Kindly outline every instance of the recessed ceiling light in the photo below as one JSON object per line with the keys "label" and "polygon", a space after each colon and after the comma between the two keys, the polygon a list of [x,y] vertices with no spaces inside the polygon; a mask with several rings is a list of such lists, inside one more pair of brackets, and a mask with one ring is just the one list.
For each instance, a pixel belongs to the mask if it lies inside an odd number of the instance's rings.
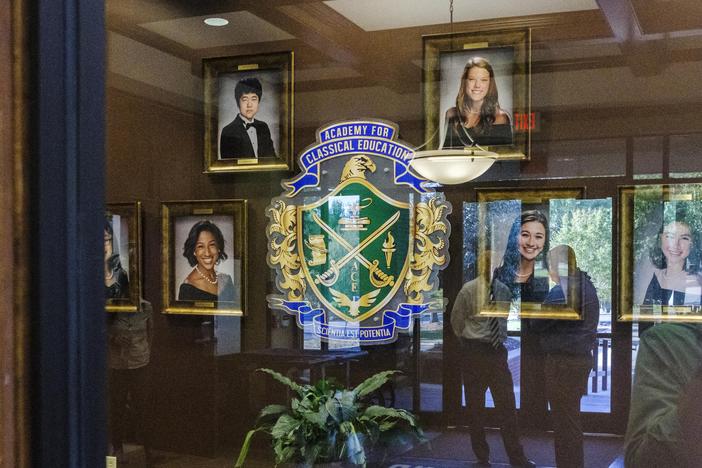
{"label": "recessed ceiling light", "polygon": [[210,18],[205,18],[204,23],[210,26],[224,26],[230,23],[227,19],[216,17],[212,17]]}

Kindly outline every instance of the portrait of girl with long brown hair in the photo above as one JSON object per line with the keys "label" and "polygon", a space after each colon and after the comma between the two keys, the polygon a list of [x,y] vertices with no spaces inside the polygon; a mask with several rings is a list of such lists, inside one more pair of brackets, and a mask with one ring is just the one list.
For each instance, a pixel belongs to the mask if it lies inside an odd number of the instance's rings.
{"label": "portrait of girl with long brown hair", "polygon": [[498,89],[495,76],[495,72],[489,60],[483,57],[475,56],[468,60],[463,70],[460,81],[454,107],[449,108],[445,114],[445,137],[443,143],[444,148],[468,147],[473,146],[503,145],[512,143],[512,124],[509,114],[500,106]]}

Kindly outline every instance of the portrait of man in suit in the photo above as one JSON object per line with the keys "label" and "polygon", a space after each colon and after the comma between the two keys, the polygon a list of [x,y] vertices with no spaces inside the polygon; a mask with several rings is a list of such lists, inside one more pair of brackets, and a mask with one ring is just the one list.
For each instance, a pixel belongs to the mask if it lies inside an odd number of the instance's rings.
{"label": "portrait of man in suit", "polygon": [[263,95],[263,88],[260,80],[256,77],[246,77],[238,81],[234,90],[234,95],[238,108],[238,113],[232,121],[222,128],[219,145],[220,159],[235,158],[254,158],[273,157],[277,156],[269,127],[267,123],[256,118]]}

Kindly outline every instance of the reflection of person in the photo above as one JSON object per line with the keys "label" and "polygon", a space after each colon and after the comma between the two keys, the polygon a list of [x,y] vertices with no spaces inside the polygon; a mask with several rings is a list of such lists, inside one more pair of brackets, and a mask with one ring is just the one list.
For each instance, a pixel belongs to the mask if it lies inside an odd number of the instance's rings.
{"label": "reflection of person", "polygon": [[[514,222],[510,231],[502,263],[495,271],[493,278],[508,286],[510,290],[512,300],[520,310],[523,303],[542,303],[546,297],[549,290],[547,275],[535,275],[537,264],[546,269],[544,252],[548,251],[548,221],[544,214],[536,210],[529,210],[523,212]],[[522,320],[520,348],[521,413],[527,423],[535,424],[545,419],[546,409],[543,369],[540,359],[538,337],[529,331],[529,320]]]}
{"label": "reflection of person", "polygon": [[152,337],[152,307],[150,303],[142,299],[140,303],[140,311],[132,313],[114,313],[108,315],[108,359],[109,369],[108,378],[110,453],[118,457],[118,463],[124,463],[123,443],[128,440],[130,433],[130,421],[133,421],[133,429],[136,433],[136,440],[142,442],[146,449],[148,445],[146,439],[149,431],[145,426],[149,420],[145,413],[148,408],[149,383],[148,374],[148,365],[150,361]]}
{"label": "reflection of person", "polygon": [[547,320],[537,319],[529,320],[529,330],[538,336],[543,366],[546,379],[546,395],[551,408],[554,431],[556,463],[560,467],[584,467],[583,435],[580,417],[580,398],[587,393],[587,382],[593,362],[592,352],[595,345],[599,318],[599,302],[596,289],[588,275],[577,267],[575,253],[572,248],[566,245],[560,245],[550,250],[547,255],[550,276],[555,285],[549,292],[544,304],[568,304],[569,290],[574,290],[579,294],[577,303],[582,320]]}
{"label": "reflection of person", "polygon": [[[507,350],[504,343],[507,337],[507,318],[483,317],[478,316],[480,306],[479,297],[489,298],[490,282],[480,276],[464,284],[457,296],[451,311],[451,325],[455,334],[460,340],[460,366],[463,379],[470,421],[470,433],[472,448],[480,463],[489,464],[489,448],[485,432],[485,392],[490,389],[499,418],[502,439],[511,464],[517,466],[536,466],[525,455],[519,437],[512,377],[507,360]],[[497,281],[492,284],[492,300],[509,300],[510,292],[506,286]],[[490,257],[490,251],[483,253],[486,262]]]}
{"label": "reflection of person", "polygon": [[254,118],[259,109],[259,105],[262,95],[262,86],[258,78],[246,78],[239,81],[235,88],[235,97],[239,110],[237,117],[222,129],[220,140],[220,158],[242,158],[275,157],[276,155],[269,127],[265,122]]}
{"label": "reflection of person", "polygon": [[548,292],[548,281],[546,277],[534,277],[534,271],[538,259],[545,268],[545,257],[542,252],[548,249],[548,223],[546,217],[540,212],[536,210],[527,210],[514,223],[510,231],[504,256],[501,265],[496,269],[494,277],[509,287],[512,292],[512,299],[518,299],[524,302],[543,302]]}
{"label": "reflection of person", "polygon": [[700,261],[702,257],[700,243],[697,235],[693,233],[690,223],[681,218],[663,225],[651,248],[649,255],[652,263],[656,268],[646,291],[643,303],[661,305],[701,305],[702,288],[699,275]]}
{"label": "reflection of person", "polygon": [[628,423],[625,439],[625,466],[638,467],[699,467],[702,454],[702,447],[699,441],[701,425],[702,401],[702,324],[663,323],[655,326],[641,336],[637,356]]}
{"label": "reflection of person", "polygon": [[508,114],[500,108],[498,100],[498,93],[493,69],[489,61],[481,57],[473,57],[466,64],[461,78],[455,107],[449,108],[445,115],[446,133],[443,148],[462,147],[478,145],[507,145],[512,143],[512,133],[511,124]]}
{"label": "reflection of person", "polygon": [[111,218],[106,218],[104,226],[104,273],[105,295],[106,299],[123,299],[129,297],[129,281],[127,273],[122,267],[119,254],[114,243],[114,232]]}
{"label": "reflection of person", "polygon": [[193,225],[184,244],[183,254],[193,269],[180,286],[177,300],[196,301],[234,301],[235,291],[231,275],[216,272],[215,268],[221,261],[225,261],[228,257],[225,251],[225,242],[221,230],[213,223],[209,221],[201,221]]}

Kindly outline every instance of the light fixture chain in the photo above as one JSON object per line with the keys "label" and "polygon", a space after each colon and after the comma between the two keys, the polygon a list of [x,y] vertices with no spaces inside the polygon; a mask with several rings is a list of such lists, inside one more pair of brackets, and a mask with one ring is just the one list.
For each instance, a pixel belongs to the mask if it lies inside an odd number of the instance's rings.
{"label": "light fixture chain", "polygon": [[454,37],[453,17],[454,9],[454,0],[449,0],[450,2],[449,10],[450,14],[450,50],[454,50],[454,43],[453,45]]}

